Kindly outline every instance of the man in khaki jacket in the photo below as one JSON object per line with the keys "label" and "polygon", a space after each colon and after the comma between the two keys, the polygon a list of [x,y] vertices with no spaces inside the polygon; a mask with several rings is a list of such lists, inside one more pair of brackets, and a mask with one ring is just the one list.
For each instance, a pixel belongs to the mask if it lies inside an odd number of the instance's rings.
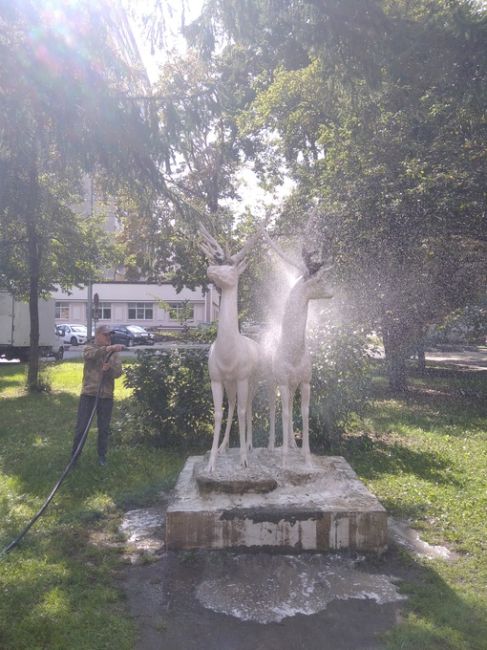
{"label": "man in khaki jacket", "polygon": [[123,350],[124,346],[119,344],[111,345],[111,337],[112,331],[109,325],[101,325],[96,329],[94,342],[87,343],[83,354],[84,360],[83,378],[72,450],[72,455],[74,455],[88,423],[95,404],[100,382],[103,378],[100,394],[96,410],[97,417],[98,435],[97,446],[100,465],[105,465],[110,431],[110,424],[113,406],[114,379],[122,375],[122,364],[118,353]]}

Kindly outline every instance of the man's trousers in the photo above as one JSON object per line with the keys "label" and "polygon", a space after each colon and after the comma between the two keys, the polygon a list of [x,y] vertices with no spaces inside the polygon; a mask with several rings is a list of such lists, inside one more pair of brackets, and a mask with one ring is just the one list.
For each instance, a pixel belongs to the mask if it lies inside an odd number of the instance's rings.
{"label": "man's trousers", "polygon": [[[98,433],[97,447],[99,459],[105,459],[108,447],[108,441],[110,433],[110,424],[113,407],[113,398],[99,398],[96,410]],[[81,394],[79,401],[77,419],[73,443],[72,456],[77,448],[85,430],[94,407],[96,399],[95,396]]]}

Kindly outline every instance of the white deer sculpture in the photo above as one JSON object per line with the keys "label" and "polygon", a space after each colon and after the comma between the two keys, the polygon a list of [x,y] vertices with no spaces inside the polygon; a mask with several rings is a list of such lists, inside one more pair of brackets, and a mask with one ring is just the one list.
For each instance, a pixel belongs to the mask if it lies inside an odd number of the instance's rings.
{"label": "white deer sculpture", "polygon": [[260,235],[260,231],[251,236],[239,252],[230,256],[207,231],[204,227],[200,226],[201,239],[199,245],[210,262],[207,271],[208,278],[221,290],[221,295],[217,336],[210,349],[208,363],[214,407],[214,429],[213,440],[208,467],[208,472],[214,472],[223,416],[223,399],[226,392],[228,403],[228,415],[224,438],[220,449],[227,447],[236,401],[238,418],[241,467],[247,467],[247,451],[252,448],[252,401],[256,386],[257,374],[260,358],[259,345],[253,340],[240,334],[238,322],[238,283],[240,274],[244,271],[247,265],[246,257]]}
{"label": "white deer sculpture", "polygon": [[[283,467],[287,462],[289,445],[296,446],[293,430],[293,405],[295,392],[300,387],[301,399],[301,411],[303,431],[302,442],[302,450],[307,466],[312,462],[309,442],[309,414],[312,368],[310,355],[306,342],[306,330],[309,301],[313,299],[329,299],[333,297],[331,290],[325,284],[325,276],[332,266],[324,267],[322,260],[316,262],[303,244],[303,258],[307,262],[297,263],[289,259],[264,230],[266,240],[282,259],[297,268],[302,274],[293,286],[286,300],[278,343],[272,355],[272,373],[275,386],[279,386],[282,408],[282,456]],[[268,448],[275,449],[275,422],[271,403],[271,422]],[[275,400],[275,390],[270,399]]]}

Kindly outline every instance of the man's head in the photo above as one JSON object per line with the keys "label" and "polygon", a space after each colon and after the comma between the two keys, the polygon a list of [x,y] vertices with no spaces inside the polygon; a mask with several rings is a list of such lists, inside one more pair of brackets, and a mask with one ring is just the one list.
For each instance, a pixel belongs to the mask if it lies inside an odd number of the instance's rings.
{"label": "man's head", "polygon": [[95,335],[95,343],[98,345],[110,345],[111,341],[112,329],[109,325],[101,325],[96,328]]}

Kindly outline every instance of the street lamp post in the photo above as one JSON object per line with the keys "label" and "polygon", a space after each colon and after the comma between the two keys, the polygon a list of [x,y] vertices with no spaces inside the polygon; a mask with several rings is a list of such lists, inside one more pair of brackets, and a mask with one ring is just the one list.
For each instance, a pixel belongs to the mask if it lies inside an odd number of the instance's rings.
{"label": "street lamp post", "polygon": [[93,301],[94,305],[93,312],[94,328],[96,332],[97,323],[101,315],[99,307],[99,294],[95,293],[93,297]]}
{"label": "street lamp post", "polygon": [[87,339],[90,339],[92,336],[92,325],[93,303],[93,284],[91,280],[89,280],[87,288],[87,315],[86,313],[87,319]]}

